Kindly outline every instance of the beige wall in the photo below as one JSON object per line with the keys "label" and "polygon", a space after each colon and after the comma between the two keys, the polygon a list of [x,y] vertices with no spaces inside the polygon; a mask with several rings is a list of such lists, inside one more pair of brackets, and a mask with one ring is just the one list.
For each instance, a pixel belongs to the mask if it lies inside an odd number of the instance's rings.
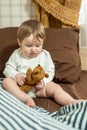
{"label": "beige wall", "polygon": [[0,28],[4,27],[13,26],[18,26],[24,21],[30,19],[35,19],[35,8],[34,4],[31,3],[31,0],[0,0]]}
{"label": "beige wall", "polygon": [[81,47],[80,49],[80,53],[82,66],[82,70],[87,70],[87,47]]}

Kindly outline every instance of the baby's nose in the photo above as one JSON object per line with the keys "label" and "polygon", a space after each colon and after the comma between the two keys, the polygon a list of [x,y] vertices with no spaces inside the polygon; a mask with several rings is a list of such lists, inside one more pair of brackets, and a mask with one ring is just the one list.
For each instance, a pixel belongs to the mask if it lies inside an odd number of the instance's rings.
{"label": "baby's nose", "polygon": [[34,46],[30,49],[33,51],[35,51],[35,46]]}

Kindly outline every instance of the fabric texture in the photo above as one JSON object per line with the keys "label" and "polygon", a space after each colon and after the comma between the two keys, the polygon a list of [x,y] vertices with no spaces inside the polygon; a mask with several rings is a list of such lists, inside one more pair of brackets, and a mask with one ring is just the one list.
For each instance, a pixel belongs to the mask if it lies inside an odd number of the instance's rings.
{"label": "fabric texture", "polygon": [[71,105],[67,105],[67,106],[61,108],[60,111],[58,111],[51,113],[44,109],[39,107],[31,108],[27,106],[21,102],[13,96],[3,89],[2,89],[0,85],[0,129],[3,130],[38,130],[68,130],[66,129],[73,130],[87,130],[87,102],[83,102]]}
{"label": "fabric texture", "polygon": [[70,27],[79,28],[78,22],[79,14],[80,7],[81,3],[81,0],[75,0],[77,1],[71,0],[33,0],[31,1],[35,2],[36,8],[36,18],[37,20],[42,22],[43,23],[45,27],[59,27],[63,28],[66,27]]}
{"label": "fabric texture", "polygon": [[48,31],[49,29],[46,29],[46,36],[47,36],[44,46],[45,50],[46,49],[50,52],[55,65],[56,71],[55,75],[55,79],[56,79],[59,84],[59,82],[66,83],[73,83],[77,82],[80,76],[81,70],[81,63],[79,54],[78,39],[78,30],[76,29],[70,28],[72,29],[64,29],[50,28],[50,32]]}

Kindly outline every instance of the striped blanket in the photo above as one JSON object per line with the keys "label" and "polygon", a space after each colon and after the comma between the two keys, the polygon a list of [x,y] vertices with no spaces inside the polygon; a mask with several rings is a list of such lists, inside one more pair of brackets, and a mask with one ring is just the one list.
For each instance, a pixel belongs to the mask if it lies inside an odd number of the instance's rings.
{"label": "striped blanket", "polygon": [[31,108],[26,105],[25,104],[21,102],[16,98],[12,95],[10,94],[6,91],[0,86],[0,130],[87,130],[87,101],[86,101],[79,103],[68,105],[64,107],[63,107],[58,111],[54,111],[56,112],[51,113],[44,109],[38,106],[34,108]]}

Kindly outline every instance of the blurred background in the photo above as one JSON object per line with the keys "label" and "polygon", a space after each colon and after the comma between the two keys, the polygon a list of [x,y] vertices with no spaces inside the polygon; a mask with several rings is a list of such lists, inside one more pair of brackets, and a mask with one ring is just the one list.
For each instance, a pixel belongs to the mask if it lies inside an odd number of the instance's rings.
{"label": "blurred background", "polygon": [[[85,47],[87,47],[87,0],[0,0],[0,28],[16,26],[18,27],[23,21],[31,19],[35,19],[42,22],[43,23],[45,27],[49,27],[68,28],[70,27],[79,28],[79,35],[80,46]],[[47,6],[43,5],[46,4]],[[53,10],[53,11],[51,10],[52,8]],[[79,27],[78,26],[79,24]]]}
{"label": "blurred background", "polygon": [[31,2],[31,0],[0,0],[0,28],[5,27],[14,26],[18,26],[24,21],[30,19],[35,19],[36,15],[35,17],[35,7],[34,3]]}

